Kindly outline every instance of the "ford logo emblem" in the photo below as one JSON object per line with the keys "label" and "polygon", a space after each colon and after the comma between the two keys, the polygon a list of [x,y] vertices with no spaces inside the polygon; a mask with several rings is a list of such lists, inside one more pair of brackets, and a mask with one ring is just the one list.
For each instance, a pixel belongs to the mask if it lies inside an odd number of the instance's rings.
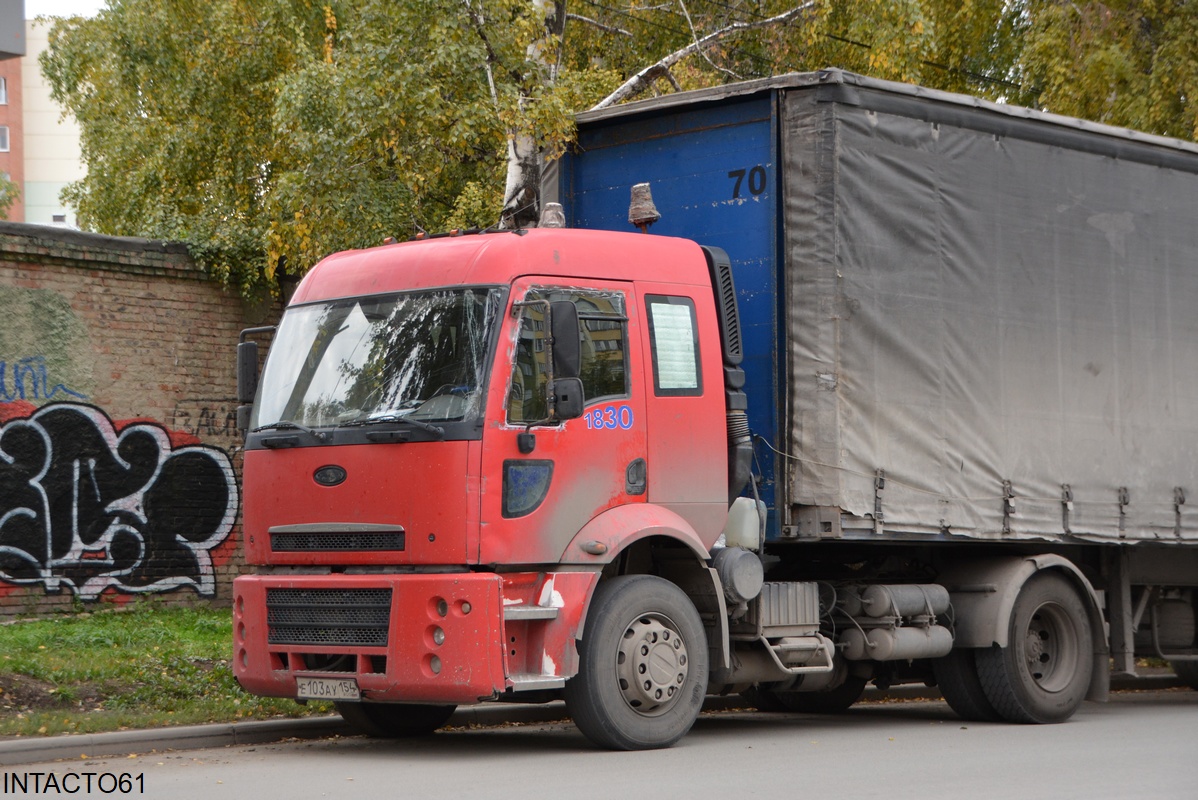
{"label": "ford logo emblem", "polygon": [[347,473],[345,469],[339,466],[329,465],[317,469],[314,474],[314,480],[320,485],[329,487],[338,485],[345,481],[347,477]]}

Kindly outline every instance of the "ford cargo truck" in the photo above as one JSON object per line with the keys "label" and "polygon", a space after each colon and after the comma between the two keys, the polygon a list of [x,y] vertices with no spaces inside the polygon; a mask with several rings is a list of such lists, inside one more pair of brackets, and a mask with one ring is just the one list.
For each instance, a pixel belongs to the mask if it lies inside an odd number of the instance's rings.
{"label": "ford cargo truck", "polygon": [[1061,723],[1146,655],[1167,659],[1190,685],[1198,684],[1195,614],[1198,561],[1198,343],[1198,146],[830,70],[673,95],[580,115],[577,146],[549,169],[545,198],[561,204],[565,228],[454,233],[333,255],[313,267],[289,301],[259,381],[253,337],[239,347],[239,392],[245,407],[244,546],[251,573],[234,581],[235,672],[243,688],[262,695],[331,700],[346,719],[371,735],[405,736],[435,731],[460,704],[562,700],[585,736],[604,748],[668,747],[689,730],[707,694],[739,693],[763,710],[842,712],[870,685],[935,684],[964,719]]}

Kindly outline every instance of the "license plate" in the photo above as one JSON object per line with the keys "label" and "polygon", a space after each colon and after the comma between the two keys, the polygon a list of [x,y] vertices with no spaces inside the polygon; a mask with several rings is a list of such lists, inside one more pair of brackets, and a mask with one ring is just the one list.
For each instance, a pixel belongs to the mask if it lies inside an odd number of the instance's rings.
{"label": "license plate", "polygon": [[355,679],[349,678],[297,677],[297,699],[330,700],[335,701],[346,700],[360,701],[360,691]]}

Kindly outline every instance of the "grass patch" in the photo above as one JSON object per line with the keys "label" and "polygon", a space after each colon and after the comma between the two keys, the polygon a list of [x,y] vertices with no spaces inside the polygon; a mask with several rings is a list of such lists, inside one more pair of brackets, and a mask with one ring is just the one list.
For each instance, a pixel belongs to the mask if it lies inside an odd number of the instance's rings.
{"label": "grass patch", "polygon": [[126,610],[69,615],[0,625],[0,736],[28,736],[110,731],[178,725],[302,716],[332,712],[330,703],[312,703],[302,706],[290,700],[257,697],[243,692],[233,678],[230,662],[232,646],[232,610],[201,608],[159,608],[147,602]]}

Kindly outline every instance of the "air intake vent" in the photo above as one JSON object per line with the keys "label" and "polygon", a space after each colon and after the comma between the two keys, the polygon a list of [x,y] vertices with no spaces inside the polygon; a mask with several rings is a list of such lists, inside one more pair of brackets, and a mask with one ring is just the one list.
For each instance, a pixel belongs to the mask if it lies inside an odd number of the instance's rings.
{"label": "air intake vent", "polygon": [[364,532],[342,533],[320,532],[271,532],[271,549],[276,552],[314,552],[389,551],[402,552],[405,548],[405,534],[401,531],[387,531],[383,532]]}
{"label": "air intake vent", "polygon": [[277,552],[402,552],[405,548],[405,532],[402,526],[394,525],[326,522],[276,526],[269,529],[272,551]]}
{"label": "air intake vent", "polygon": [[278,588],[267,590],[268,640],[270,644],[295,645],[331,645],[386,646],[388,642],[389,621],[392,593],[390,589],[292,589]]}
{"label": "air intake vent", "polygon": [[717,247],[703,247],[708,263],[713,288],[716,293],[716,303],[720,318],[720,327],[725,365],[738,367],[743,359],[743,349],[738,307],[730,260],[726,252]]}

